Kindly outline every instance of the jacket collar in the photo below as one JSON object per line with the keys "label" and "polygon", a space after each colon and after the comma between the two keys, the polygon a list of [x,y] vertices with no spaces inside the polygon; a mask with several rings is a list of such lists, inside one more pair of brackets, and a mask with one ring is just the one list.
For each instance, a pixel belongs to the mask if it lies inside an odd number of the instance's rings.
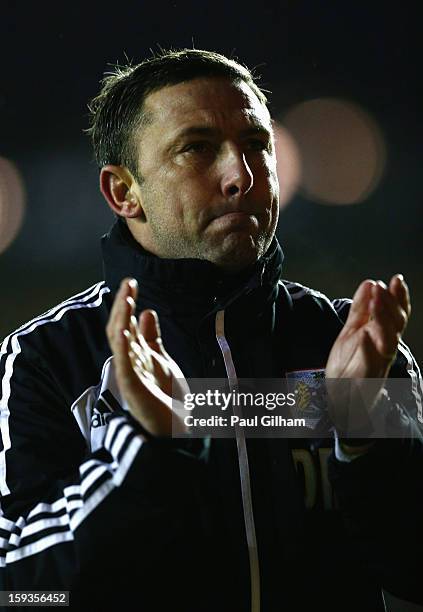
{"label": "jacket collar", "polygon": [[273,240],[266,254],[252,266],[236,275],[228,275],[210,261],[195,259],[165,259],[159,258],[146,251],[133,237],[124,220],[118,219],[109,232],[102,239],[102,247],[105,279],[113,295],[118,290],[121,280],[127,276],[136,278],[140,287],[140,294],[154,305],[170,312],[177,310],[200,310],[205,311],[226,307],[241,295],[260,293],[263,300],[263,293],[269,297],[274,291],[282,272],[283,253],[277,240]]}

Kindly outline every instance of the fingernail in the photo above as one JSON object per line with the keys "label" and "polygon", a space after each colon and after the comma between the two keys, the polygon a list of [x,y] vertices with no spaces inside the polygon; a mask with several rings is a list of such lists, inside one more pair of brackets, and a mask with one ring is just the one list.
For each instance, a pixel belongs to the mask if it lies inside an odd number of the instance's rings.
{"label": "fingernail", "polygon": [[131,288],[133,289],[137,289],[138,285],[138,283],[136,279],[135,278],[131,278],[128,283]]}
{"label": "fingernail", "polygon": [[387,285],[381,280],[379,280],[378,279],[377,284],[380,286],[384,289],[387,289]]}
{"label": "fingernail", "polygon": [[126,299],[127,303],[132,307],[130,308],[135,308],[135,303],[134,299],[131,296],[127,296]]}
{"label": "fingernail", "polygon": [[402,283],[404,281],[404,277],[403,274],[400,273],[395,275]]}

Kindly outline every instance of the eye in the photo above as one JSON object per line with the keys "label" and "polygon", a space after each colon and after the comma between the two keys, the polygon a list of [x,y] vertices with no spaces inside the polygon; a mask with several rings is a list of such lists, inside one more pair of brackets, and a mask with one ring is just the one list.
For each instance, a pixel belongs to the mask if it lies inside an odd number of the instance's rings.
{"label": "eye", "polygon": [[182,149],[182,153],[208,153],[214,151],[214,147],[212,143],[208,141],[194,141],[196,142],[191,142],[185,145]]}
{"label": "eye", "polygon": [[258,138],[250,138],[247,142],[248,148],[249,150],[254,151],[269,151],[270,149],[270,142],[266,140]]}

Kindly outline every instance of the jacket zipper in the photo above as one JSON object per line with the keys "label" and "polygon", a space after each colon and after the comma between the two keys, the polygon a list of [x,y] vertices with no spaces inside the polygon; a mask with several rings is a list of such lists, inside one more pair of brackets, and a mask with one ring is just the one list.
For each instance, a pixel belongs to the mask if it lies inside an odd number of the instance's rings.
{"label": "jacket zipper", "polygon": [[[251,590],[251,612],[260,612],[260,575],[258,553],[254,519],[248,458],[244,428],[235,425],[235,429],[239,466],[242,498],[244,517],[249,555]],[[238,380],[229,345],[225,336],[224,321],[225,310],[221,310],[216,313],[215,329],[217,341],[221,350],[231,391],[237,388]],[[232,406],[234,415],[241,417],[241,408],[238,406]]]}

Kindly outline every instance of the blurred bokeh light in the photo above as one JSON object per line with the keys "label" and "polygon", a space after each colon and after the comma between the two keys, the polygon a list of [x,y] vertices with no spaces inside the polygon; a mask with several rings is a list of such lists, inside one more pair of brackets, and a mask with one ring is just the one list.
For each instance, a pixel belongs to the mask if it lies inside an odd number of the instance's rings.
{"label": "blurred bokeh light", "polygon": [[283,124],[295,140],[299,150],[302,170],[301,189],[308,198],[322,203],[337,204],[355,204],[363,201],[374,191],[381,179],[386,161],[386,148],[381,131],[369,114],[357,105],[345,100],[330,98],[319,98],[300,103],[287,112],[283,119]]}
{"label": "blurred bokeh light", "polygon": [[25,206],[25,192],[23,180],[15,164],[6,158],[0,157],[0,253],[6,250],[11,244],[18,234],[21,227],[24,216]]}
{"label": "blurred bokeh light", "polygon": [[300,185],[301,173],[301,162],[300,155],[297,144],[288,131],[281,125],[274,121],[275,148],[277,161],[277,172],[280,189],[280,208],[285,207],[290,201]]}

